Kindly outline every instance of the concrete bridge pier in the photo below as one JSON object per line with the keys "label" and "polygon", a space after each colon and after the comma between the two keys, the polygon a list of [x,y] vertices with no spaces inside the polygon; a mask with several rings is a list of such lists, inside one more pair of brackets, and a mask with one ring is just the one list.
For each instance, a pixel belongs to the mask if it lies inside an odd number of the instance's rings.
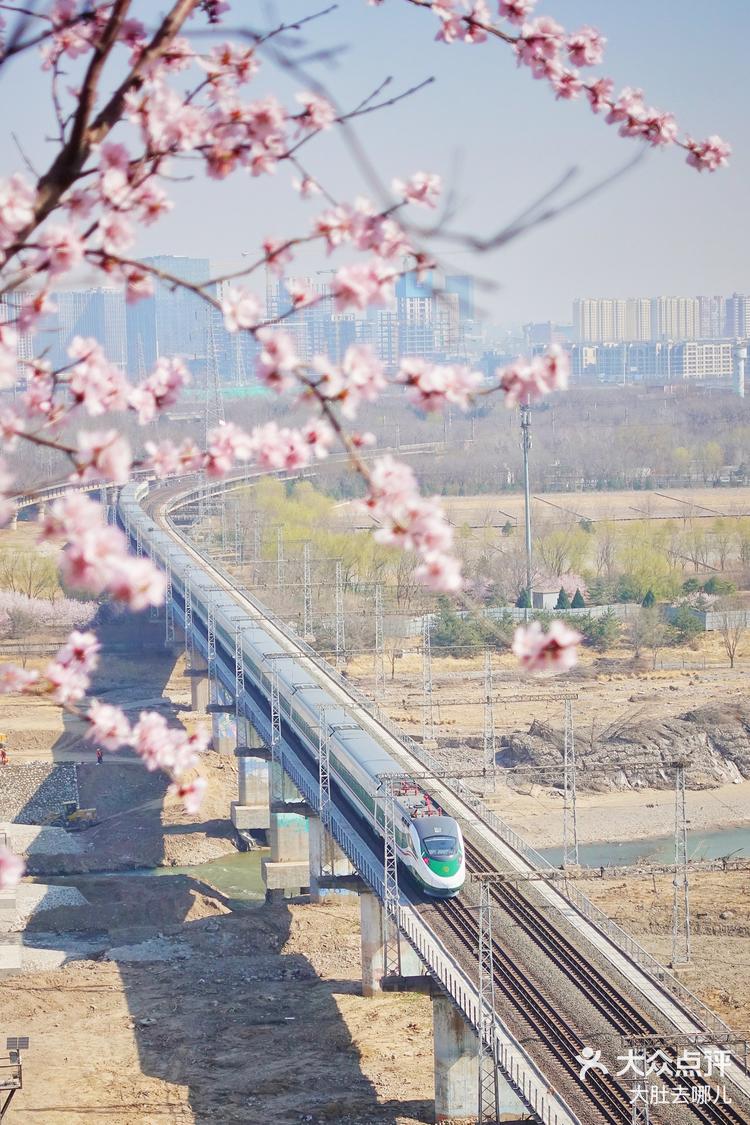
{"label": "concrete bridge pier", "polygon": [[435,1121],[442,1122],[469,1118],[476,1119],[478,1111],[478,1065],[476,1032],[469,1025],[450,997],[441,992],[435,992],[432,1001],[434,1047]]}
{"label": "concrete bridge pier", "polygon": [[232,824],[239,831],[261,831],[267,833],[270,827],[270,791],[268,762],[269,752],[261,737],[250,724],[246,722],[247,745],[236,747],[238,767],[238,801],[232,802],[231,813]]}
{"label": "concrete bridge pier", "polygon": [[[478,1079],[477,1033],[467,1022],[451,998],[441,990],[435,990],[432,1000],[434,1048],[435,1120],[441,1122],[477,1117],[479,1096]],[[498,1071],[498,1122],[523,1122],[529,1120],[529,1114],[524,1105],[502,1074]]]}
{"label": "concrete bridge pier", "polygon": [[210,689],[207,663],[200,653],[193,652],[193,666],[189,672],[191,687],[191,710],[195,712],[206,713],[210,700]]}
{"label": "concrete bridge pier", "polygon": [[311,901],[319,903],[332,893],[331,887],[323,889],[320,884],[320,878],[332,876],[336,879],[354,875],[354,870],[348,858],[324,827],[319,816],[309,818],[308,824],[309,864],[309,881]]}
{"label": "concrete bridge pier", "polygon": [[375,894],[368,890],[360,893],[361,958],[362,970],[362,994],[366,997],[372,997],[381,993],[386,982],[390,991],[409,990],[419,981],[426,980],[421,960],[402,936],[400,943],[401,977],[385,978],[385,914],[381,901]]}
{"label": "concrete bridge pier", "polygon": [[270,858],[262,860],[262,869],[267,901],[273,901],[300,894],[303,888],[309,887],[310,877],[309,872],[308,817],[311,811],[294,785],[278,763],[272,762],[268,766],[271,795],[269,825]]}

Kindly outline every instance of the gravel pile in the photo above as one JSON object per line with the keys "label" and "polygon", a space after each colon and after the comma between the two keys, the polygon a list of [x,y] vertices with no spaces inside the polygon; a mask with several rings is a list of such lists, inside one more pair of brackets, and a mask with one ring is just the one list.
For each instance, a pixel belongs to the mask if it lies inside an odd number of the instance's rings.
{"label": "gravel pile", "polygon": [[0,833],[5,832],[8,838],[9,845],[14,852],[21,855],[46,855],[79,854],[84,850],[82,839],[61,828],[42,827],[30,825],[21,825],[5,822],[0,824]]}
{"label": "gravel pile", "polygon": [[33,883],[22,883],[17,887],[16,900],[16,922],[11,924],[11,930],[23,930],[33,915],[60,907],[77,907],[87,905],[87,899],[74,887],[55,886]]}

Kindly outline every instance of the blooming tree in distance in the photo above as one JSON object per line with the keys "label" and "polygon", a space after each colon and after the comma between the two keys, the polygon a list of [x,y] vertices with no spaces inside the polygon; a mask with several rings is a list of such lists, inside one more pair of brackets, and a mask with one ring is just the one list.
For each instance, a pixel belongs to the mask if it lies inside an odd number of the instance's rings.
{"label": "blooming tree in distance", "polygon": [[[0,182],[0,294],[6,298],[0,318],[0,521],[9,522],[24,484],[14,473],[14,454],[23,444],[54,450],[67,459],[71,483],[96,479],[122,486],[138,468],[159,478],[200,471],[219,480],[241,462],[266,470],[298,469],[340,447],[364,482],[364,503],[378,524],[377,539],[417,554],[419,578],[432,590],[451,594],[461,589],[461,572],[438,498],[422,498],[414,472],[388,455],[362,454],[375,440],[356,426],[360,404],[373,402],[395,381],[422,411],[470,407],[478,394],[500,393],[509,407],[539,399],[568,385],[567,356],[558,348],[499,370],[489,384],[475,370],[408,357],[392,375],[365,346],[351,346],[339,365],[322,355],[303,362],[280,316],[270,320],[247,284],[265,268],[281,275],[303,245],[319,244],[335,263],[330,289],[338,311],[388,304],[404,270],[421,272],[437,264],[418,227],[420,210],[436,208],[442,191],[438,175],[407,169],[382,198],[346,199],[307,171],[304,151],[325,131],[341,129],[348,138],[357,117],[395,104],[416,90],[383,99],[382,87],[354,108],[341,107],[319,83],[304,79],[285,37],[326,12],[264,30],[253,24],[263,6],[220,0],[175,0],[147,25],[138,18],[152,7],[127,0],[57,0],[33,4],[0,0],[0,72],[18,54],[35,51],[56,122],[49,163],[40,173],[24,165]],[[180,357],[162,358],[139,383],[126,379],[95,338],[73,338],[65,366],[54,370],[44,353],[19,363],[16,343],[54,309],[54,291],[84,267],[136,303],[154,293],[155,282],[188,289],[218,310],[229,333],[248,333],[259,343],[256,377],[276,394],[310,411],[300,427],[268,422],[245,431],[231,421],[209,431],[204,448],[191,439],[132,442],[125,420],[147,425],[176,403],[190,376]],[[519,66],[549,85],[557,100],[586,99],[592,111],[626,137],[654,147],[682,149],[691,168],[713,172],[726,164],[731,150],[718,136],[698,141],[680,131],[672,113],[650,108],[642,91],[626,87],[618,93],[607,76],[587,77],[603,60],[605,39],[594,27],[566,30],[551,17],[534,15],[535,0],[501,0],[493,12],[487,0],[390,0],[423,9],[443,43],[509,50]],[[205,176],[205,188],[232,175],[252,179],[286,171],[312,211],[307,229],[264,239],[253,259],[235,272],[197,285],[138,259],[135,249],[139,229],[156,223],[173,208],[169,184],[185,169]],[[144,712],[133,726],[120,710],[88,695],[100,646],[91,632],[75,632],[41,675],[7,664],[0,672],[0,692],[45,692],[60,706],[85,718],[90,739],[109,750],[131,745],[150,769],[164,769],[190,810],[197,809],[205,783],[192,775],[206,737],[169,729],[160,715]],[[165,578],[148,559],[131,556],[126,537],[91,498],[72,491],[51,505],[39,523],[39,539],[60,545],[63,579],[69,588],[110,597],[137,611],[163,601]],[[578,634],[556,625],[547,635],[535,626],[516,637],[515,652],[528,670],[562,671],[573,663]],[[253,81],[261,66],[301,78],[291,102],[272,94],[254,96]],[[20,877],[18,860],[0,850],[0,888]],[[321,299],[291,284],[293,311]]]}

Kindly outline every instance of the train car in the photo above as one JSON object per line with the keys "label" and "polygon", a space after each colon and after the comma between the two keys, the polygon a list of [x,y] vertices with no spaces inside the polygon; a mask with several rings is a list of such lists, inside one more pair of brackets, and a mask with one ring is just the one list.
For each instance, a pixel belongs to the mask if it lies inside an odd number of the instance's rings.
{"label": "train car", "polygon": [[[318,758],[320,709],[325,706],[325,718],[329,728],[330,775],[342,794],[381,840],[384,834],[384,788],[380,775],[401,773],[403,768],[366,729],[355,724],[338,695],[338,686],[327,683],[317,668],[290,658],[275,661],[282,723],[289,723],[314,761]],[[144,486],[130,486],[122,490],[120,501],[121,520],[135,542],[135,528],[140,527],[140,541],[157,565],[170,569],[173,596],[180,607],[185,605],[185,584],[189,577],[193,622],[207,636],[208,606],[213,610],[217,651],[225,666],[233,665],[238,624],[243,630],[242,651],[246,675],[250,674],[268,702],[272,693],[270,671],[274,656],[288,654],[295,638],[279,639],[277,625],[263,625],[248,613],[246,623],[241,619],[242,608],[229,593],[217,588],[211,578],[200,569],[186,549],[175,543],[140,506]],[[458,894],[465,881],[464,845],[459,823],[432,805],[428,796],[412,784],[395,794],[395,836],[398,859],[425,893],[438,898]]]}

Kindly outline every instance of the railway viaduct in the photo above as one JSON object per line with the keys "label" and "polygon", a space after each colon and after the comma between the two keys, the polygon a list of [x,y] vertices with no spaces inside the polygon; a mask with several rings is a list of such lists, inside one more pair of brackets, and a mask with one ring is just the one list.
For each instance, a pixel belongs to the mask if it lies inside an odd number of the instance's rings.
{"label": "railway viaduct", "polygon": [[[557,1125],[657,1123],[736,1125],[750,1121],[750,1077],[733,1048],[738,1041],[723,1021],[567,882],[553,884],[533,877],[549,865],[457,778],[445,777],[427,751],[399,731],[372,701],[363,696],[190,539],[185,526],[211,499],[206,482],[195,478],[153,486],[145,479],[108,496],[111,514],[125,530],[136,553],[147,553],[166,570],[165,642],[184,643],[190,666],[193,708],[211,715],[215,749],[238,756],[239,792],[231,816],[239,833],[265,829],[271,849],[263,874],[270,897],[308,890],[313,900],[334,889],[354,890],[360,895],[363,994],[410,987],[430,992],[434,1008],[435,1120],[536,1121]],[[328,777],[326,724],[321,722],[317,747],[304,746],[281,711],[272,669],[277,659],[291,660],[344,708],[350,720],[378,739],[406,776],[417,776],[423,789],[461,824],[466,843],[467,886],[458,899],[429,903],[401,885],[386,823],[385,846],[354,816]],[[598,1048],[610,1059],[651,1041],[673,1062],[679,1050],[692,1045],[703,1059],[726,1049],[726,1097],[709,1104],[640,1105],[626,1079],[594,1070],[581,1080],[577,1056],[585,1047]],[[242,643],[247,630],[269,650],[261,677],[247,663]],[[668,1090],[696,1085],[704,1079],[669,1076],[663,1069],[658,1081]],[[209,593],[207,613],[192,604],[191,576]],[[505,872],[511,878],[495,883],[481,880],[486,872]],[[26,503],[42,504],[57,494],[49,488]],[[247,477],[227,485],[247,486]]]}

